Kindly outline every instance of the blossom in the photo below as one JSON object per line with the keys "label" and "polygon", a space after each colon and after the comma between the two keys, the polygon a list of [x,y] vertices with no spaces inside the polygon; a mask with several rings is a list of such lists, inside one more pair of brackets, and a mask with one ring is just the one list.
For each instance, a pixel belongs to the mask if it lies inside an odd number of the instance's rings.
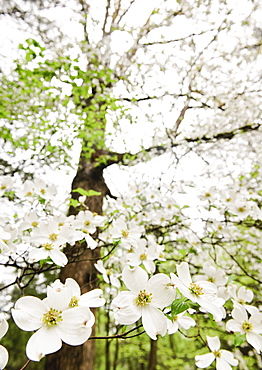
{"label": "blossom", "polygon": [[205,312],[205,311],[209,312],[214,316],[217,321],[221,321],[225,314],[223,309],[224,299],[217,297],[217,289],[216,285],[210,282],[206,281],[197,281],[196,283],[192,282],[192,279],[190,275],[188,263],[182,262],[177,268],[178,278],[175,274],[171,273],[171,280],[177,287],[184,296],[193,302],[200,304],[200,309]]}
{"label": "blossom", "polygon": [[59,350],[62,345],[62,341],[70,345],[81,345],[88,339],[91,333],[94,322],[94,316],[87,305],[72,304],[72,288],[70,286],[57,282],[52,286],[47,286],[47,297],[42,300],[33,296],[26,296],[19,298],[11,312],[17,326],[21,329],[27,331],[36,331],[30,338],[26,347],[26,353],[29,359],[33,361],[38,361],[47,354],[53,353]]}
{"label": "blossom", "polygon": [[109,284],[109,283],[118,288],[120,287],[120,282],[118,278],[118,274],[113,274],[110,269],[106,269],[103,264],[102,260],[98,260],[97,263],[94,264],[95,268],[101,273],[105,282]]}
{"label": "blossom", "polygon": [[167,330],[168,334],[172,334],[178,331],[178,330],[181,326],[182,328],[187,330],[188,329],[191,327],[196,325],[196,323],[194,319],[188,316],[185,316],[185,312],[183,312],[179,314],[172,317],[172,321],[169,319],[167,319]]}
{"label": "blossom", "polygon": [[141,239],[137,241],[138,246],[134,249],[132,253],[128,253],[126,256],[126,260],[129,265],[133,266],[137,266],[143,263],[146,269],[149,273],[154,273],[156,267],[153,261],[157,258],[159,254],[156,250],[155,246],[153,245],[147,248],[146,245],[147,243],[145,239]]}
{"label": "blossom", "polygon": [[202,355],[198,355],[195,357],[196,363],[196,365],[200,368],[205,368],[209,366],[216,358],[216,369],[219,370],[230,370],[232,369],[230,365],[235,366],[239,365],[238,364],[238,360],[234,359],[233,354],[230,352],[226,350],[221,350],[220,347],[220,341],[218,337],[211,337],[207,336],[207,339],[208,345],[211,351],[211,353],[206,354]]}
{"label": "blossom", "polygon": [[[0,345],[0,369],[4,369],[8,361],[9,356],[8,352],[4,346]],[[8,329],[8,322],[4,319],[2,319],[0,323],[0,339],[5,335]]]}
{"label": "blossom", "polygon": [[233,332],[239,332],[242,334],[246,334],[246,339],[248,343],[256,349],[259,354],[262,349],[262,338],[260,335],[262,332],[262,313],[255,313],[248,318],[247,310],[241,304],[235,303],[235,306],[232,312],[233,319],[229,320],[226,324],[226,330]]}
{"label": "blossom", "polygon": [[170,279],[167,275],[160,273],[155,275],[148,280],[148,275],[145,270],[138,266],[131,270],[130,267],[126,266],[123,271],[122,278],[125,284],[130,291],[122,291],[112,300],[112,307],[114,311],[114,316],[118,323],[126,325],[133,324],[142,317],[142,323],[145,330],[151,339],[157,340],[157,333],[163,336],[166,334],[167,326],[166,318],[164,314],[161,310],[170,305],[174,299],[176,294]]}
{"label": "blossom", "polygon": [[228,291],[232,298],[235,307],[237,303],[243,305],[246,310],[252,315],[258,312],[258,308],[257,307],[246,304],[246,302],[250,303],[253,299],[254,295],[252,291],[250,289],[246,289],[246,287],[242,286],[237,290],[237,286],[232,284],[231,283],[228,287]]}
{"label": "blossom", "polygon": [[228,279],[224,270],[222,269],[217,269],[208,262],[205,262],[203,265],[203,270],[205,274],[206,275],[200,275],[196,277],[198,281],[199,280],[206,280],[218,286],[223,286],[226,284]]}

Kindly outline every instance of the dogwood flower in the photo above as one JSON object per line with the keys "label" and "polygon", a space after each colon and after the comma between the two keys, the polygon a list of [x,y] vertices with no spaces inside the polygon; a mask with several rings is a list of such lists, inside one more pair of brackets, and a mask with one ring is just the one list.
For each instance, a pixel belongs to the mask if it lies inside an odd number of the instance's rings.
{"label": "dogwood flower", "polygon": [[217,289],[216,285],[210,282],[206,281],[197,281],[195,284],[192,280],[189,270],[188,263],[182,262],[177,268],[178,278],[175,274],[171,273],[171,280],[184,296],[193,302],[198,303],[202,311],[211,313],[217,321],[221,321],[225,314],[223,307],[224,301],[223,299],[217,296]]}
{"label": "dogwood flower", "polygon": [[[9,355],[7,350],[4,346],[0,345],[0,368],[3,369],[5,368],[8,361]],[[8,329],[8,322],[4,319],[2,319],[0,323],[0,339],[5,335]]]}
{"label": "dogwood flower", "polygon": [[188,329],[191,327],[196,325],[196,323],[194,319],[188,316],[185,316],[185,312],[183,312],[173,317],[172,321],[169,319],[167,319],[167,330],[168,334],[172,334],[178,331],[178,330],[181,326],[182,328],[187,330]]}
{"label": "dogwood flower", "polygon": [[262,338],[260,334],[262,334],[262,313],[256,313],[249,317],[245,308],[240,304],[236,303],[234,308],[232,314],[233,319],[229,320],[226,324],[226,330],[233,332],[239,332],[242,334],[246,334],[246,339],[248,343],[256,349],[259,354],[262,349]]}
{"label": "dogwood flower", "polygon": [[161,310],[171,304],[175,297],[175,291],[168,276],[161,273],[155,275],[148,280],[148,275],[145,270],[138,266],[132,269],[127,266],[123,269],[122,278],[125,284],[130,291],[122,291],[113,299],[112,304],[115,318],[118,323],[126,325],[133,324],[142,317],[142,323],[145,330],[151,339],[156,340],[157,338],[157,334],[164,336],[167,330],[167,323],[165,315]]}
{"label": "dogwood flower", "polygon": [[220,347],[220,341],[218,337],[211,337],[207,336],[207,342],[211,352],[203,355],[199,355],[195,356],[196,364],[199,368],[205,368],[209,366],[215,359],[216,361],[216,369],[219,370],[232,370],[231,366],[229,365],[236,366],[238,365],[238,360],[234,359],[233,354],[230,352],[226,350],[221,350]]}
{"label": "dogwood flower", "polygon": [[19,299],[12,310],[12,316],[17,326],[21,329],[27,331],[36,331],[30,338],[26,347],[26,353],[29,359],[33,361],[38,361],[47,354],[53,353],[59,350],[62,345],[62,341],[70,345],[81,345],[88,339],[91,333],[94,322],[94,316],[88,307],[83,305],[72,304],[72,288],[63,284],[56,284],[47,287],[47,297],[43,300],[33,296],[26,296]]}

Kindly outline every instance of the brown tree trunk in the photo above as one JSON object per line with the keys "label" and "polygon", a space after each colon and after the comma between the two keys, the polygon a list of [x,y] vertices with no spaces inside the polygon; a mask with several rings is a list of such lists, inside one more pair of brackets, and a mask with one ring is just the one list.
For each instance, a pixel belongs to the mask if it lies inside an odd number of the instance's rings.
{"label": "brown tree trunk", "polygon": [[148,370],[156,370],[157,362],[157,341],[151,339],[150,344],[151,342],[149,358]]}
{"label": "brown tree trunk", "polygon": [[[99,259],[99,249],[90,250],[88,248],[83,251],[83,246],[77,243],[73,246],[68,246],[65,251],[70,262],[60,271],[59,277],[63,283],[66,278],[70,277],[76,280],[80,286],[83,293],[97,287],[97,272],[94,266],[95,260]],[[47,370],[94,370],[95,348],[95,340],[89,340],[82,345],[74,347],[64,344],[61,350],[53,354],[47,356],[45,368]],[[103,166],[95,166],[93,161],[87,161],[84,156],[81,156],[80,165],[72,184],[72,190],[79,188],[87,190],[91,189],[100,192],[101,196],[93,196],[86,199],[86,204],[89,208],[89,210],[98,214],[102,214],[103,197],[110,192],[105,183],[103,176]],[[70,207],[69,212],[70,215],[79,213],[75,208]],[[78,198],[79,194],[73,191],[72,198]],[[93,327],[92,335],[94,335],[95,328]]]}

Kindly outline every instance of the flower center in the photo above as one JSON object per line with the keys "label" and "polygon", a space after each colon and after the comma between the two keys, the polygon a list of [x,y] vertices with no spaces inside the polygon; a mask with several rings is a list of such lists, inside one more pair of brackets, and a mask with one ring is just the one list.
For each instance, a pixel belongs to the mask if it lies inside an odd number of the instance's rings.
{"label": "flower center", "polygon": [[247,321],[245,321],[244,323],[243,321],[242,328],[244,331],[249,332],[253,330],[253,327],[252,323],[251,323]]}
{"label": "flower center", "polygon": [[141,261],[146,260],[147,256],[144,252],[143,254],[140,255],[140,260],[143,260]]}
{"label": "flower center", "polygon": [[58,234],[53,233],[49,235],[49,238],[52,242],[53,241],[57,240],[58,236]]}
{"label": "flower center", "polygon": [[69,307],[73,308],[71,307],[77,307],[79,302],[79,298],[75,296],[73,296],[70,301],[69,306]]}
{"label": "flower center", "polygon": [[62,311],[51,308],[50,309],[47,313],[46,313],[43,315],[42,320],[46,326],[50,327],[56,325],[60,322],[63,321],[62,315]]}
{"label": "flower center", "polygon": [[38,226],[38,222],[35,221],[34,223],[33,221],[31,225],[34,227],[37,227]]}
{"label": "flower center", "polygon": [[54,249],[53,246],[53,244],[51,243],[47,243],[43,245],[43,249],[44,247],[45,249],[50,251]]}
{"label": "flower center", "polygon": [[222,357],[221,356],[221,354],[219,350],[214,350],[216,351],[213,351],[214,356],[218,358]]}
{"label": "flower center", "polygon": [[245,305],[245,301],[242,299],[238,299],[238,303],[243,304],[241,305]]}
{"label": "flower center", "polygon": [[140,290],[140,291],[138,295],[135,299],[135,304],[138,306],[143,306],[141,307],[148,305],[152,300],[152,293],[147,293],[146,290]]}
{"label": "flower center", "polygon": [[189,288],[188,288],[191,293],[197,296],[205,294],[203,292],[203,288],[198,285],[194,283],[190,283],[190,284]]}
{"label": "flower center", "polygon": [[208,277],[207,280],[208,282],[215,283],[215,279],[212,277]]}
{"label": "flower center", "polygon": [[129,231],[127,230],[121,230],[121,233],[123,237],[128,237],[129,235]]}
{"label": "flower center", "polygon": [[239,207],[238,210],[240,212],[245,212],[245,207],[241,206],[243,207]]}

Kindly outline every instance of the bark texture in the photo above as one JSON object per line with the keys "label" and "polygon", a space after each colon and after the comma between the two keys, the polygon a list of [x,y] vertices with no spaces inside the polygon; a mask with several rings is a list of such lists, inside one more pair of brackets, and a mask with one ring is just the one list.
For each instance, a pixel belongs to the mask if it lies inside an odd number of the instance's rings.
{"label": "bark texture", "polygon": [[[97,287],[97,272],[94,266],[95,260],[99,259],[99,249],[91,250],[82,244],[77,243],[73,246],[68,246],[65,251],[70,262],[61,270],[59,277],[63,283],[66,278],[70,277],[76,280],[80,286],[83,293],[91,290]],[[82,345],[74,347],[64,344],[61,350],[53,354],[47,356],[45,368],[47,370],[94,370],[95,346],[95,340],[89,340]],[[103,197],[108,194],[109,190],[105,183],[103,176],[103,168],[106,166],[95,166],[95,160],[87,161],[85,157],[81,156],[80,164],[76,175],[72,184],[72,190],[79,188],[86,190],[92,189],[101,193],[101,196],[94,196],[87,198],[86,203],[90,211],[102,214]],[[72,206],[69,210],[69,215],[79,213]],[[78,198],[79,194],[73,191],[72,198]],[[94,335],[95,328],[93,327],[92,335]]]}

